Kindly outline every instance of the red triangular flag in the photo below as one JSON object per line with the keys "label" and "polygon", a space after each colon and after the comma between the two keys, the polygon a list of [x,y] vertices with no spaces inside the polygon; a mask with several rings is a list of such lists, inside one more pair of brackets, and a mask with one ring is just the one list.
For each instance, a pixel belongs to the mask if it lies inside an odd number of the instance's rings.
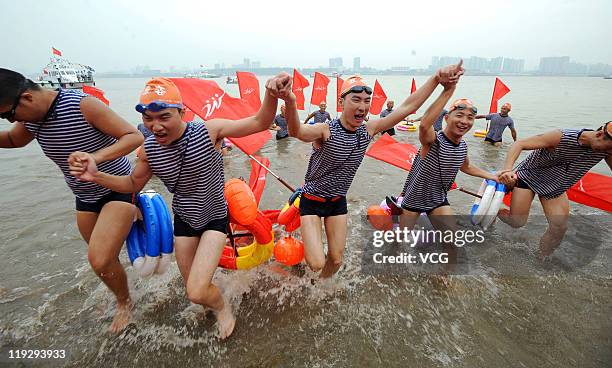
{"label": "red triangular flag", "polygon": [[376,79],[372,96],[370,111],[369,112],[374,115],[377,115],[381,113],[382,109],[387,97],[384,91],[378,81]]}
{"label": "red triangular flag", "polygon": [[[179,88],[184,104],[204,120],[204,121],[216,118],[220,118],[236,120],[252,116],[257,112],[246,101],[230,96],[213,81],[191,78],[170,78],[175,84]],[[231,141],[240,149],[248,154],[252,154],[261,148],[271,137],[270,131],[267,130],[244,137],[238,138],[227,138]]]}
{"label": "red triangular flag", "polygon": [[[582,204],[591,207],[600,209],[608,212],[612,212],[612,198],[610,195],[610,189],[612,186],[612,177],[592,172],[588,172],[575,184],[567,191],[568,199],[574,202]],[[504,196],[503,203],[510,207],[512,193],[510,192]]]}
{"label": "red triangular flag", "polygon": [[392,165],[408,171],[411,169],[412,165],[418,151],[416,147],[407,143],[400,143],[396,141],[388,134],[383,134],[369,149],[366,153],[367,156],[383,161]]}
{"label": "red triangular flag", "polygon": [[[251,159],[251,171],[249,179],[249,185],[256,199],[256,203],[259,204],[262,194],[266,184],[266,178],[268,171],[258,163],[255,160]],[[269,168],[270,164],[270,160],[264,157],[254,156],[257,160],[267,167]]]}
{"label": "red triangular flag", "polygon": [[97,98],[104,103],[109,106],[109,100],[105,98],[104,93],[101,89],[91,86],[84,85],[82,89],[84,93],[88,94]]}
{"label": "red triangular flag", "polygon": [[503,96],[507,94],[510,90],[500,79],[496,77],[489,113],[495,113],[497,112],[497,108],[498,102]]}
{"label": "red triangular flag", "polygon": [[328,85],[330,81],[328,77],[321,73],[315,71],[315,76],[313,84],[313,90],[310,103],[313,105],[318,105],[322,102],[326,102]]}
{"label": "red triangular flag", "polygon": [[340,96],[342,85],[344,82],[344,80],[338,76],[337,77],[337,81],[336,102],[337,108],[336,106],[336,111],[338,112],[342,112],[342,107],[340,104],[339,99],[340,101]]}
{"label": "red triangular flag", "polygon": [[246,72],[241,72],[237,71],[236,73],[240,92],[240,98],[248,102],[255,110],[259,110],[261,106],[260,91],[259,86],[259,82],[257,78],[254,73]]}
{"label": "red triangular flag", "polygon": [[53,47],[52,48],[52,52],[53,54],[58,56],[62,56],[62,53],[57,49]]}
{"label": "red triangular flag", "polygon": [[[417,88],[416,85],[414,77],[413,79],[412,77],[411,93],[410,91],[411,96],[415,91],[416,93]],[[417,110],[415,110],[410,113],[411,114],[415,114]]]}
{"label": "red triangular flag", "polygon": [[[402,169],[409,171],[412,167],[415,158],[418,153],[418,149],[413,145],[406,143],[400,143],[396,141],[388,134],[383,134],[370,148],[366,153],[366,155],[378,160],[385,162]],[[450,189],[451,190],[457,189],[457,184],[453,183]]]}
{"label": "red triangular flag", "polygon": [[310,85],[307,79],[302,75],[294,68],[292,90],[296,97],[297,110],[304,110],[304,105],[305,99],[303,89]]}

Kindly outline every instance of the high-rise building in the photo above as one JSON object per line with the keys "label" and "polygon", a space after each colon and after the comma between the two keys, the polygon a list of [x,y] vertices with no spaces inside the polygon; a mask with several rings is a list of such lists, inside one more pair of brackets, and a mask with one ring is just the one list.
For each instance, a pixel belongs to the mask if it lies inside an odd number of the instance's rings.
{"label": "high-rise building", "polygon": [[254,61],[251,63],[251,67],[254,69],[260,68],[261,66],[261,62],[259,61]]}
{"label": "high-rise building", "polygon": [[541,74],[547,75],[551,75],[566,74],[568,69],[569,60],[569,56],[564,56],[562,57],[543,57],[540,59],[539,72]]}
{"label": "high-rise building", "polygon": [[360,57],[354,57],[353,62],[353,70],[355,71],[359,71],[361,69],[360,64]]}
{"label": "high-rise building", "polygon": [[485,58],[473,56],[472,56],[464,61],[464,67],[467,71],[472,72],[483,72],[487,71],[489,62],[489,60]]}
{"label": "high-rise building", "polygon": [[337,57],[333,58],[330,58],[329,61],[329,67],[332,68],[343,68],[343,62],[342,57]]}
{"label": "high-rise building", "polygon": [[243,65],[245,69],[250,69],[251,67],[250,59],[248,58],[244,58],[243,61]]}
{"label": "high-rise building", "polygon": [[499,73],[502,71],[503,57],[495,57],[497,58],[492,58],[489,63],[488,71],[492,73]]}
{"label": "high-rise building", "polygon": [[524,70],[525,59],[518,59],[504,58],[503,61],[502,72],[505,73],[522,73]]}

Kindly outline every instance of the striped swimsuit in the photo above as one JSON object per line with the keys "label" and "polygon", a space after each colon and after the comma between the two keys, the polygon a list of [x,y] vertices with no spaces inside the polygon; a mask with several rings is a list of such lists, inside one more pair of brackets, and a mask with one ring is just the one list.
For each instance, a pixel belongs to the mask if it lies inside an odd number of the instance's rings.
{"label": "striped swimsuit", "polygon": [[227,216],[228,211],[224,196],[224,175],[222,155],[215,148],[204,123],[198,122],[190,122],[187,126],[182,137],[168,146],[159,145],[153,135],[145,140],[144,147],[152,173],[159,177],[169,191],[174,194],[172,204],[173,212],[194,229],[202,229],[211,221],[223,219]]}
{"label": "striped swimsuit", "polygon": [[538,149],[532,152],[517,166],[516,171],[519,179],[526,183],[530,189],[544,199],[552,199],[561,195],[577,182],[595,165],[608,156],[606,152],[595,152],[588,147],[580,145],[578,139],[584,130],[563,129],[560,142],[554,150]]}
{"label": "striped swimsuit", "polygon": [[[64,175],[65,181],[78,199],[87,203],[94,203],[111,192],[111,190],[91,182],[78,181],[69,171],[68,158],[71,153],[78,151],[92,153],[112,145],[118,140],[113,137],[105,134],[88,123],[81,112],[80,107],[81,100],[88,96],[79,91],[71,90],[59,90],[57,96],[44,120],[38,123],[24,123],[26,128],[38,142],[44,154],[58,166]],[[114,175],[130,175],[130,163],[124,156],[116,159],[103,162],[97,164],[99,170]]]}
{"label": "striped swimsuit", "polygon": [[417,153],[402,192],[404,196],[401,207],[407,210],[415,212],[426,212],[441,206],[447,202],[447,193],[450,189],[460,168],[463,164],[467,156],[467,145],[465,141],[456,144],[448,139],[443,132],[443,131],[436,132],[436,138],[425,157],[421,157],[421,150]]}
{"label": "striped swimsuit", "polygon": [[318,197],[329,198],[346,195],[356,173],[364,157],[368,145],[372,138],[368,133],[366,125],[362,125],[354,132],[345,129],[341,124],[339,119],[334,119],[329,123],[330,135],[328,140],[324,141],[319,148],[313,148],[305,178],[304,192]]}

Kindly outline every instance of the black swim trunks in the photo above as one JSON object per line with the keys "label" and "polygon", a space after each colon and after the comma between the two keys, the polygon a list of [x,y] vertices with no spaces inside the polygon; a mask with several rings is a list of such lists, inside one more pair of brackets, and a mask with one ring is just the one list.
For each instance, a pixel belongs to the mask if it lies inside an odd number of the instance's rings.
{"label": "black swim trunks", "polygon": [[195,237],[200,237],[205,231],[212,230],[227,234],[228,228],[229,218],[227,217],[220,219],[213,220],[209,222],[201,229],[197,230],[192,227],[181,219],[178,215],[174,214],[174,236]]}
{"label": "black swim trunks", "polygon": [[334,198],[321,201],[308,198],[303,194],[300,200],[300,216],[315,215],[322,218],[343,215],[348,214],[346,197],[342,196],[337,197],[337,199]]}
{"label": "black swim trunks", "polygon": [[85,202],[81,200],[77,197],[75,203],[76,201],[76,210],[78,211],[100,213],[104,205],[112,201],[118,201],[133,204],[135,203],[134,197],[135,198],[134,194],[119,193],[112,191],[93,203]]}

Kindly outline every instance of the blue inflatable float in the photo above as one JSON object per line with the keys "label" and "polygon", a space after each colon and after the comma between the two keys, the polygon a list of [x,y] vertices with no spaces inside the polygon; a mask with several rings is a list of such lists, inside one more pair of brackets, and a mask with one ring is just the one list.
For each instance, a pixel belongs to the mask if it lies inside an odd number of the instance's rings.
{"label": "blue inflatable float", "polygon": [[137,204],[142,214],[143,220],[137,220],[133,225],[128,235],[126,242],[129,259],[136,270],[141,276],[146,277],[150,276],[154,273],[162,274],[166,271],[170,263],[173,250],[173,226],[169,210],[160,194],[153,191],[146,191],[138,194],[138,199]]}

